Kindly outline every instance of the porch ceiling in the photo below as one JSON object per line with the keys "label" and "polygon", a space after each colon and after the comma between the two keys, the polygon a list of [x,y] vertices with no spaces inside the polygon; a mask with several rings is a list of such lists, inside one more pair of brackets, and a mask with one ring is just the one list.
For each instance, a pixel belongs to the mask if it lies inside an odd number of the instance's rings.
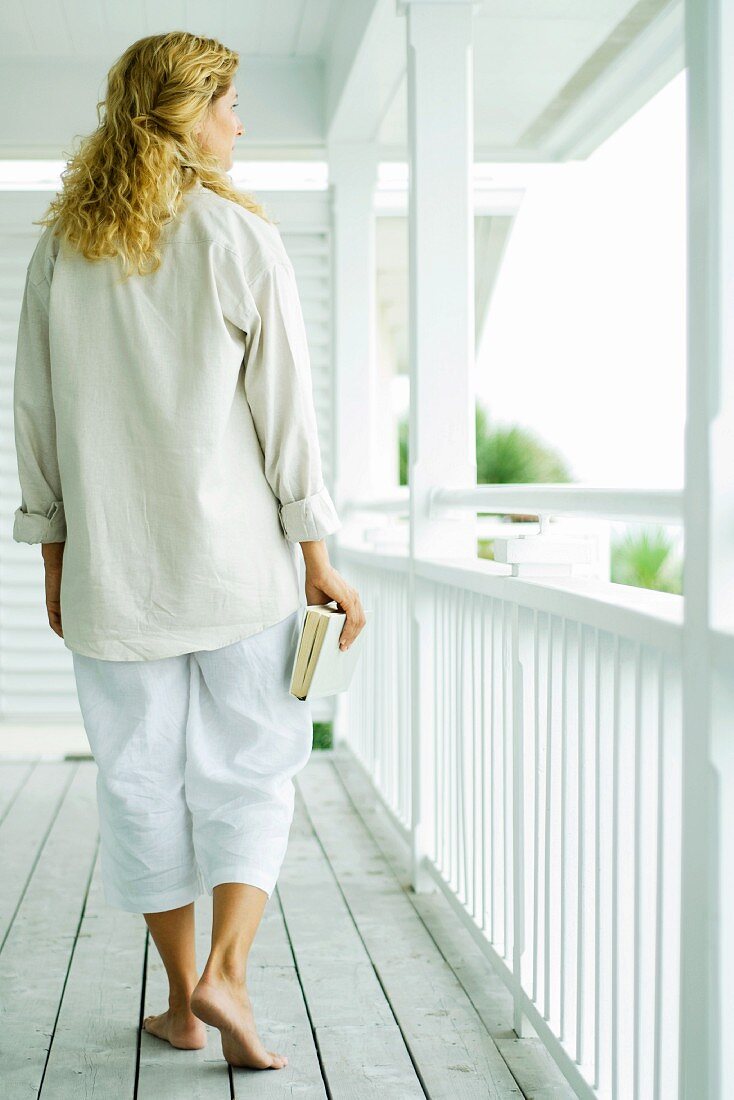
{"label": "porch ceiling", "polygon": [[[87,133],[96,127],[95,102],[103,95],[105,74],[113,60],[136,38],[176,27],[218,38],[240,52],[241,64],[237,80],[246,135],[238,150],[241,158],[324,157],[328,141],[376,141],[382,159],[404,159],[406,152],[405,18],[396,12],[396,0],[251,0],[246,4],[176,0],[94,5],[85,0],[37,0],[21,5],[5,5],[0,16],[0,91],[5,110],[0,129],[0,157],[59,157],[70,148],[71,135]],[[477,160],[553,159],[587,154],[682,67],[682,0],[483,0],[475,5],[475,155]]]}
{"label": "porch ceiling", "polygon": [[[479,160],[556,159],[555,139],[563,124],[607,81],[615,82],[619,89],[626,62],[632,61],[636,71],[630,75],[640,88],[660,59],[641,48],[647,35],[654,39],[671,37],[673,25],[678,29],[679,48],[671,63],[670,78],[682,65],[682,19],[674,16],[676,5],[667,0],[486,0],[474,10],[475,159]],[[379,132],[383,145],[403,146],[407,135],[407,90],[404,76]],[[649,96],[645,93],[640,101],[630,100],[630,114]],[[662,66],[659,88],[665,81],[668,67]]]}

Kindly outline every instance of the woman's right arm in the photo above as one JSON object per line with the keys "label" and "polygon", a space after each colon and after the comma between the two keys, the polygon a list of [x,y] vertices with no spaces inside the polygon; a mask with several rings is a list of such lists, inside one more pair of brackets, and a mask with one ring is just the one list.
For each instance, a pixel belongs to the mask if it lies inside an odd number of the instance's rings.
{"label": "woman's right arm", "polygon": [[340,610],[346,613],[347,618],[340,635],[340,649],[347,650],[364,626],[366,619],[358,591],[347,583],[330,562],[325,541],[321,540],[300,542],[305,563],[306,573],[305,587],[307,604],[327,603],[334,599]]}
{"label": "woman's right arm", "polygon": [[252,304],[244,377],[245,390],[263,452],[265,475],[279,503],[279,516],[285,538],[300,544],[306,567],[305,587],[307,604],[335,602],[347,617],[340,636],[340,648],[348,649],[366,622],[359,595],[330,564],[325,538],[342,525],[323,478],[306,333],[294,272],[288,259],[272,265],[249,285]]}

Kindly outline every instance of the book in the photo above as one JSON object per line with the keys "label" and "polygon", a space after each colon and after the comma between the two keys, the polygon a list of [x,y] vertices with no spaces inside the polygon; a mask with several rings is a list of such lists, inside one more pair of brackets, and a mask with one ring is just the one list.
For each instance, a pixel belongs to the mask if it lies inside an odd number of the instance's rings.
{"label": "book", "polygon": [[371,611],[365,610],[365,625],[346,651],[339,648],[339,638],[346,620],[346,613],[338,609],[334,600],[327,604],[307,605],[301,621],[301,627],[292,667],[289,693],[302,700],[309,700],[346,691],[351,681],[361,650],[364,635],[369,626]]}

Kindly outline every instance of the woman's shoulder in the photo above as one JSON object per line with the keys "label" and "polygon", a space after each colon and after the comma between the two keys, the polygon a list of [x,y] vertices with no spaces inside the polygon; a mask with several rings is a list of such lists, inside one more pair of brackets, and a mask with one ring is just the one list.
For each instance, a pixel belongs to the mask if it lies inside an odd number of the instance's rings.
{"label": "woman's shoulder", "polygon": [[188,198],[187,206],[188,222],[193,232],[201,235],[236,253],[252,270],[252,276],[276,263],[290,263],[278,227],[255,212],[230,199],[201,186],[195,189]]}
{"label": "woman's shoulder", "polygon": [[52,277],[61,242],[56,222],[43,228],[37,240],[27,268],[28,277],[34,284],[39,285],[45,282],[50,284]]}

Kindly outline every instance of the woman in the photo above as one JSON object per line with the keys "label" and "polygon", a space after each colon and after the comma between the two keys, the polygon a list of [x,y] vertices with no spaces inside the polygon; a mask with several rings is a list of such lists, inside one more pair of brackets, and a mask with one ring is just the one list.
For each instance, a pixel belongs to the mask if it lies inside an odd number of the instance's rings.
{"label": "woman", "polygon": [[[347,649],[366,622],[359,595],[330,564],[324,538],[342,526],[323,481],[305,333],[293,269],[277,229],[254,200],[233,189],[227,175],[241,128],[233,80],[239,56],[216,41],[174,31],[144,38],[131,46],[111,69],[99,127],[72,158],[28,268],[20,325],[14,389],[15,434],[22,499],[12,532],[16,541],[43,544],[49,624],[71,651],[82,716],[98,769],[97,785],[103,882],[108,903],[144,915],[169,976],[169,1010],[144,1020],[146,1030],[182,1049],[206,1044],[205,1022],[220,1029],[224,1056],[232,1065],[281,1069],[287,1059],[265,1048],[256,1031],[245,981],[247,956],[285,853],[293,810],[293,776],[308,762],[313,730],[309,705],[288,694],[289,679],[302,604],[335,601],[348,617],[339,643]],[[214,897],[211,951],[201,978],[196,973],[193,900],[205,890]],[[296,542],[305,561],[305,595],[299,588]]]}

